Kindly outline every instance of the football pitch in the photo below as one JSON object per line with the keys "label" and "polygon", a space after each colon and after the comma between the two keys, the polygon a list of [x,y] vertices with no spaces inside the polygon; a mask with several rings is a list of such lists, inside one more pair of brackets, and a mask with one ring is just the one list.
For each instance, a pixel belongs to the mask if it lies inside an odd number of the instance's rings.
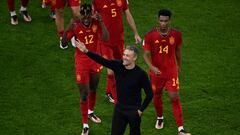
{"label": "football pitch", "polygon": [[[143,37],[145,33],[157,24],[157,14],[159,9],[164,8],[169,8],[173,13],[171,25],[183,33],[183,47],[182,51],[183,55],[182,70],[180,76],[180,93],[185,125],[186,130],[190,132],[194,135],[240,135],[240,44],[240,0],[235,0],[129,0],[129,6],[136,23],[139,34]],[[19,15],[19,24],[16,26],[11,26],[6,0],[1,0],[0,5],[0,120],[0,135],[80,135],[82,128],[81,119],[79,111],[79,92],[75,82],[74,59],[74,49],[71,47],[66,50],[61,50],[59,47],[55,24],[49,17],[49,10],[40,8],[41,3],[40,0],[30,0],[28,10],[34,21],[28,24],[23,22],[23,19]],[[163,94],[165,126],[163,130],[156,130],[154,126],[156,118],[152,102],[143,114],[141,123],[142,135],[177,135],[177,128],[172,114],[170,101],[166,91]],[[111,121],[112,117],[113,105],[106,101],[104,94],[106,82],[105,78],[106,74],[105,68],[102,73],[101,80],[99,85],[95,112],[102,120],[102,124],[95,124],[89,120],[90,131],[90,135],[110,135]],[[134,43],[133,35],[125,20],[125,44],[128,45]],[[147,70],[141,54],[136,64]],[[66,27],[70,19],[70,12],[68,8],[65,13]],[[16,9],[19,9],[20,0],[16,0]],[[142,55],[142,47],[139,45],[140,51]],[[129,134],[128,128],[125,135]],[[90,0],[82,0],[85,2]]]}

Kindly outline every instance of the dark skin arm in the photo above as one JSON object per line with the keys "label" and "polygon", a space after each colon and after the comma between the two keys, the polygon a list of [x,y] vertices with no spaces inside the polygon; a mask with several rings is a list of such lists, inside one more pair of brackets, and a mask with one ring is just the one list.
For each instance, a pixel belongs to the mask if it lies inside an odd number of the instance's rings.
{"label": "dark skin arm", "polygon": [[145,62],[149,67],[151,71],[152,71],[157,75],[161,74],[161,71],[156,67],[152,65],[151,60],[151,52],[149,51],[144,51],[144,55],[143,55]]}
{"label": "dark skin arm", "polygon": [[99,13],[95,13],[97,14],[93,15],[93,19],[94,18],[99,21],[102,31],[102,37],[103,41],[108,41],[109,39],[109,33],[103,21],[102,22],[102,18],[100,14]]}

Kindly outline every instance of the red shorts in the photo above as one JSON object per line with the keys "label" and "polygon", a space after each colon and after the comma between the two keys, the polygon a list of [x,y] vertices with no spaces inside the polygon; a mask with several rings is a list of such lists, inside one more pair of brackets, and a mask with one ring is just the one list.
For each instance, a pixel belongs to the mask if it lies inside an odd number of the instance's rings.
{"label": "red shorts", "polygon": [[66,3],[67,3],[69,7],[71,7],[80,6],[81,0],[56,0],[56,7],[57,9],[61,9],[65,7]]}
{"label": "red shorts", "polygon": [[120,41],[111,43],[101,42],[100,40],[99,44],[99,48],[100,46],[99,50],[104,58],[111,59],[122,59],[124,48],[124,41]]}
{"label": "red shorts", "polygon": [[89,58],[85,57],[80,57],[76,55],[75,56],[75,66],[76,78],[76,82],[77,84],[84,83],[89,83],[90,77],[91,74],[95,74],[101,72],[102,66],[99,64],[95,62]]}
{"label": "red shorts", "polygon": [[153,93],[155,94],[159,93],[164,89],[162,88],[166,88],[169,92],[178,92],[179,90],[179,80],[178,75],[165,76],[163,75],[155,75],[152,73],[150,73],[150,77],[152,86]]}

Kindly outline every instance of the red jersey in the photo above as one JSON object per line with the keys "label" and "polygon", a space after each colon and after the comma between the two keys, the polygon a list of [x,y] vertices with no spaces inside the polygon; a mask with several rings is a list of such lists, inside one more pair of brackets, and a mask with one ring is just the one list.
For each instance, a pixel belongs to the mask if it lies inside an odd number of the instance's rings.
{"label": "red jersey", "polygon": [[155,66],[161,71],[163,75],[169,75],[176,74],[178,73],[176,59],[175,51],[176,47],[181,45],[182,43],[182,39],[181,32],[177,31],[171,28],[166,36],[161,35],[157,29],[155,28],[149,32],[145,35],[143,45],[143,49],[146,51],[150,51],[151,53],[151,61],[153,65],[154,66]]}
{"label": "red jersey", "polygon": [[101,15],[105,25],[106,25],[106,27],[109,32],[110,37],[109,42],[113,42],[121,40],[124,40],[124,33],[122,16],[122,12],[128,9],[128,2],[125,0],[94,0],[92,4],[93,6],[94,11],[97,11]]}
{"label": "red jersey", "polygon": [[[68,39],[70,39],[74,36],[79,40],[85,44],[87,49],[93,52],[97,52],[97,45],[99,34],[101,31],[100,25],[99,25],[98,21],[97,21],[93,19],[91,25],[88,27],[87,27],[83,24],[82,24],[80,20],[75,20],[72,24],[72,25],[68,31]],[[76,49],[76,55],[80,55],[82,57],[86,57],[88,58],[85,54],[78,49]]]}

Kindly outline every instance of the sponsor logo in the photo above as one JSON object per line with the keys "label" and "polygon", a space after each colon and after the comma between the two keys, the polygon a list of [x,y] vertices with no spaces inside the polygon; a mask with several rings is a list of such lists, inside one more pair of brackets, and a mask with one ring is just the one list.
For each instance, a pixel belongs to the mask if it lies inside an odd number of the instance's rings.
{"label": "sponsor logo", "polygon": [[81,75],[77,74],[77,78],[76,76],[77,80],[77,81],[81,81]]}

